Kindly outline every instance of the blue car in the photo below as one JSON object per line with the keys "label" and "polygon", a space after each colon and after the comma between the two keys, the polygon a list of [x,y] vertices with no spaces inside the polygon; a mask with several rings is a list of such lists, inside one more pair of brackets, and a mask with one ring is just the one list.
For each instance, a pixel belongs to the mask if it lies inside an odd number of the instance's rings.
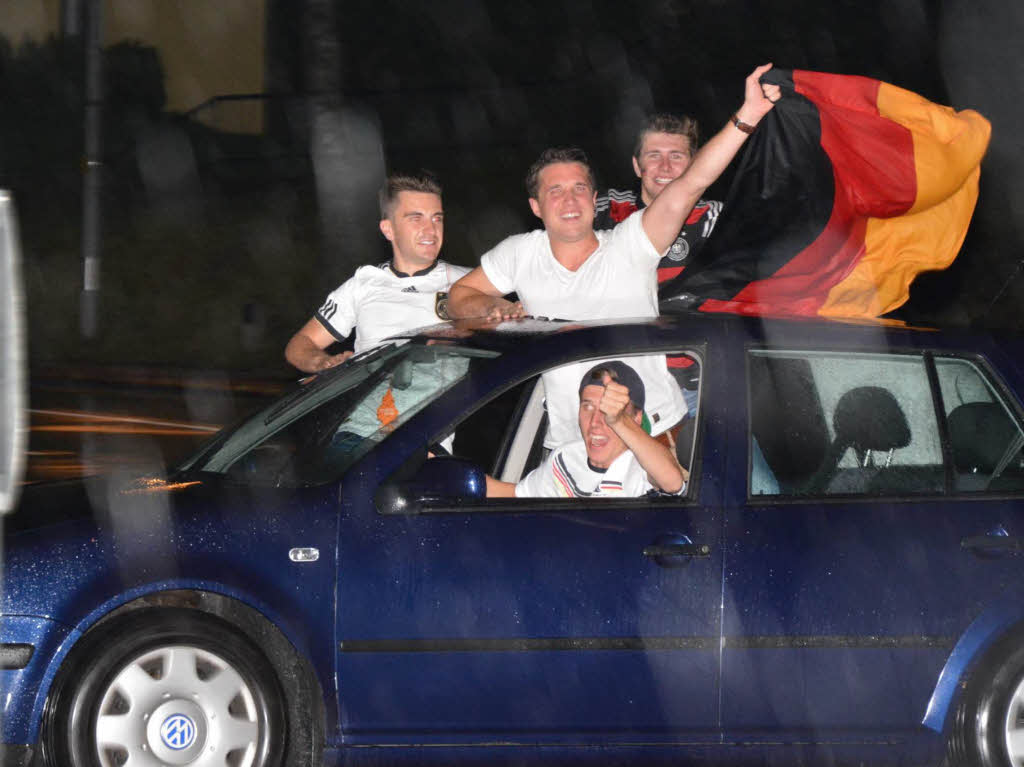
{"label": "blue car", "polygon": [[[866,323],[755,319],[693,313],[638,322],[574,323],[526,319],[483,328],[467,323],[439,325],[368,352],[303,384],[213,441],[169,476],[116,481],[104,478],[26,488],[20,508],[6,520],[0,687],[5,765],[219,765],[619,763],[921,764],[1020,765],[1024,762],[1024,347],[1021,340]],[[684,494],[620,498],[485,498],[485,473],[513,483],[543,460],[546,413],[541,373],[570,363],[662,353],[690,408],[676,435],[675,454],[691,475]]]}

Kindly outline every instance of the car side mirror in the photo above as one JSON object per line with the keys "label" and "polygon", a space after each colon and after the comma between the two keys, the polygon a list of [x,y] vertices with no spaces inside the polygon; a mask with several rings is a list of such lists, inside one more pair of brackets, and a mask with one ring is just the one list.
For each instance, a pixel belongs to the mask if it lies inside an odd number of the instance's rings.
{"label": "car side mirror", "polygon": [[486,496],[486,476],[481,468],[466,459],[448,456],[439,456],[425,461],[410,479],[384,482],[375,494],[375,505],[379,513],[390,515],[417,514],[436,506],[448,507],[457,506],[476,501]]}

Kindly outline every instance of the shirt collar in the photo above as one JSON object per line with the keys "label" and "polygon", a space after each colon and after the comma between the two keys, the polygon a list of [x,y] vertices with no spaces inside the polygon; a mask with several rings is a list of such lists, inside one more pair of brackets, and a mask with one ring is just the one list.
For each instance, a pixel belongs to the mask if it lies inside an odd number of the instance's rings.
{"label": "shirt collar", "polygon": [[414,277],[428,274],[437,267],[439,259],[437,259],[428,267],[410,274],[401,271],[396,268],[393,257],[388,263],[388,267],[394,275],[400,278]]}
{"label": "shirt collar", "polygon": [[637,209],[641,210],[645,208],[647,204],[643,201],[643,194],[642,181],[639,178],[635,187],[635,198]]}

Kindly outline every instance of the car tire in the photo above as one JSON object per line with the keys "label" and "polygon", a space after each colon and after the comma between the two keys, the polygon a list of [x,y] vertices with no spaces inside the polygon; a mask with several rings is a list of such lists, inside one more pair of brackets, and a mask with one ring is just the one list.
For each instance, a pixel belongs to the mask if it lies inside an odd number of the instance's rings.
{"label": "car tire", "polygon": [[281,684],[266,654],[232,624],[213,615],[186,609],[148,608],[134,611],[101,625],[85,637],[59,672],[45,708],[41,746],[44,763],[56,767],[118,767],[122,764],[190,764],[203,756],[202,763],[236,764],[248,767],[279,767],[286,763],[287,709]]}
{"label": "car tire", "polygon": [[947,764],[974,767],[1006,767],[1024,765],[1024,646],[1018,641],[1008,648],[994,653],[972,676],[962,700],[956,710],[947,753]]}

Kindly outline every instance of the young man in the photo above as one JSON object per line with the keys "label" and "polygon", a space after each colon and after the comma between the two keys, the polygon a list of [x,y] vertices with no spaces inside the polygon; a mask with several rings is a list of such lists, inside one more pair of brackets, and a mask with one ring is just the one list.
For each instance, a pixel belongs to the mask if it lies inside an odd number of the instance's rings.
{"label": "young man", "polygon": [[[638,187],[627,190],[610,189],[597,198],[594,228],[598,230],[612,228],[637,210],[647,207],[669,183],[680,176],[690,164],[698,145],[698,125],[692,117],[658,114],[648,117],[637,136],[632,157],[634,171],[638,179]],[[719,201],[701,199],[696,203],[683,225],[676,239],[670,246],[658,265],[658,282],[664,282],[678,275],[682,270],[688,257],[697,251],[711,233],[717,221],[723,203]]]}
{"label": "young man", "polygon": [[[595,230],[612,228],[638,210],[647,207],[669,183],[680,176],[690,164],[698,144],[698,125],[692,117],[660,114],[648,117],[637,136],[633,153],[633,167],[639,181],[639,189],[621,191],[612,189],[596,200]],[[713,230],[722,207],[722,202],[701,199],[697,202],[684,223],[677,237],[660,260],[657,270],[658,284],[666,282],[681,273],[689,257],[699,250]],[[692,359],[684,356],[667,357],[666,363],[671,371],[681,383],[693,377]],[[683,393],[688,411],[692,413],[697,403],[697,391],[683,387]]]}
{"label": "young man", "polygon": [[[758,123],[781,95],[778,86],[760,84],[759,77],[770,68],[770,64],[756,68],[746,80],[744,102],[729,123],[695,155],[682,174],[667,184],[645,209],[636,212],[612,230],[595,232],[593,225],[596,196],[594,177],[580,150],[547,150],[534,165],[527,178],[529,204],[545,228],[507,238],[481,257],[481,265],[453,285],[448,312],[454,317],[486,317],[498,321],[530,315],[577,320],[658,316],[656,269],[704,191],[728,165]],[[635,363],[647,388],[652,435],[672,428],[685,414],[685,404],[662,356]],[[552,448],[578,438],[569,395],[574,385],[572,374],[566,368],[544,374],[550,424],[545,444]],[[515,291],[521,301],[513,303],[501,297]]]}
{"label": "young man", "polygon": [[440,184],[428,174],[389,176],[379,195],[381,216],[380,230],[392,246],[392,259],[387,262],[359,267],[351,278],[330,293],[318,311],[291,339],[285,349],[285,358],[302,372],[313,373],[338,365],[354,353],[347,351],[332,356],[325,349],[337,341],[343,341],[355,330],[354,352],[358,353],[379,344],[383,339],[395,333],[435,323],[445,318],[444,308],[451,285],[468,272],[467,268],[449,264],[438,258],[443,240],[443,211]]}
{"label": "young man", "polygon": [[493,497],[638,497],[653,489],[668,494],[681,494],[685,489],[687,476],[666,446],[646,433],[641,425],[645,400],[644,385],[636,371],[627,364],[617,360],[597,364],[585,374],[579,384],[578,421],[582,438],[554,450],[541,465],[515,485],[487,477],[487,496]]}

